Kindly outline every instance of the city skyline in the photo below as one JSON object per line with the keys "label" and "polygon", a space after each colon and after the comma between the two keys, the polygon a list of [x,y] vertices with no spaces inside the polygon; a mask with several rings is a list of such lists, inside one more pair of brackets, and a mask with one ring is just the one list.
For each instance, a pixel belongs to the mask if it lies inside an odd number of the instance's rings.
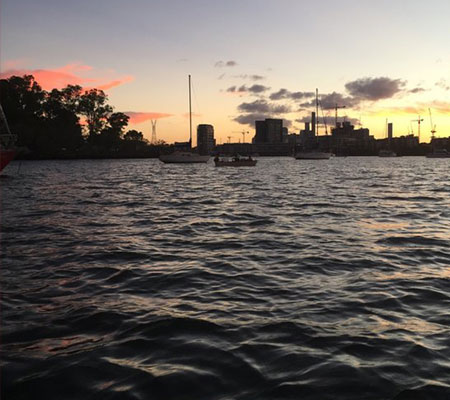
{"label": "city skyline", "polygon": [[343,1],[337,5],[330,1],[314,4],[288,0],[280,1],[211,2],[195,0],[186,4],[180,1],[134,1],[128,4],[120,0],[70,3],[45,0],[39,2],[3,0],[1,4],[1,76],[32,74],[45,90],[73,83],[105,90],[114,109],[131,116],[130,126],[143,132],[147,139],[152,139],[151,119],[158,119],[157,138],[170,142],[188,140],[187,74],[193,75],[193,124],[213,124],[218,143],[242,140],[241,131],[249,131],[245,141],[250,141],[254,134],[254,121],[266,118],[282,118],[290,132],[299,133],[314,107],[314,92],[317,87],[329,121],[334,121],[334,105],[347,106],[339,110],[339,115],[367,127],[376,138],[384,138],[386,119],[394,123],[394,136],[418,132],[417,118],[422,117],[421,142],[429,142],[432,125],[429,116],[430,108],[438,137],[450,136],[450,50],[447,43],[449,30],[446,20],[450,10],[448,2],[435,0],[424,4],[418,1],[401,4]]}

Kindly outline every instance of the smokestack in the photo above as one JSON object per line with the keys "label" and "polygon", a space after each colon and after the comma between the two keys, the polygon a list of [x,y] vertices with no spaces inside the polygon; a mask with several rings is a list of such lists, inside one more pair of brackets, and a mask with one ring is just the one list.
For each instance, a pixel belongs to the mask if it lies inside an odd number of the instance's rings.
{"label": "smokestack", "polygon": [[393,123],[388,123],[388,139],[390,142],[393,136]]}
{"label": "smokestack", "polygon": [[312,130],[314,133],[315,135],[316,129],[316,113],[314,112],[312,112],[311,116],[312,126]]}
{"label": "smokestack", "polygon": [[310,123],[309,122],[305,122],[305,131],[309,132],[310,130]]}

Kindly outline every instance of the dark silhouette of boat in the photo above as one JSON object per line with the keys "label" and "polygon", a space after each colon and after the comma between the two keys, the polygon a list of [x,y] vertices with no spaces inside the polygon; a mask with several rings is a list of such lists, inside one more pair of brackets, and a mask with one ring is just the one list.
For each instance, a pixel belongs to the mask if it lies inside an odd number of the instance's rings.
{"label": "dark silhouette of boat", "polygon": [[387,149],[382,149],[381,151],[380,149],[378,156],[381,157],[397,157],[397,155],[394,151]]}
{"label": "dark silhouette of boat", "polygon": [[450,153],[445,149],[443,149],[435,148],[432,153],[426,154],[426,157],[429,158],[450,158]]}
{"label": "dark silhouette of boat", "polygon": [[[300,151],[294,154],[294,158],[300,160],[328,160],[334,155],[330,152],[323,151],[319,149],[307,149],[309,150]],[[314,114],[314,118],[317,118],[317,124],[315,119],[313,122],[315,126],[314,136],[317,139],[319,131],[318,128],[319,124],[318,123],[318,118],[319,112],[318,114],[319,103],[318,94],[318,90],[316,87],[316,97],[315,101],[316,105],[316,113]],[[324,121],[325,124],[325,118]]]}
{"label": "dark silhouette of boat", "polygon": [[10,130],[4,113],[0,103],[0,172],[13,160],[17,152],[16,145],[17,136],[12,134]]}
{"label": "dark silhouette of boat", "polygon": [[192,163],[207,163],[210,157],[209,155],[202,155],[192,152],[192,119],[191,96],[191,75],[188,76],[189,92],[189,122],[190,138],[188,143],[189,151],[176,151],[173,153],[160,155],[159,160],[165,163],[173,163],[181,164]]}
{"label": "dark silhouette of boat", "polygon": [[258,161],[254,159],[250,156],[246,157],[236,156],[231,158],[227,157],[228,158],[220,157],[222,158],[216,157],[214,158],[214,162],[216,167],[242,167],[255,166],[257,162]]}

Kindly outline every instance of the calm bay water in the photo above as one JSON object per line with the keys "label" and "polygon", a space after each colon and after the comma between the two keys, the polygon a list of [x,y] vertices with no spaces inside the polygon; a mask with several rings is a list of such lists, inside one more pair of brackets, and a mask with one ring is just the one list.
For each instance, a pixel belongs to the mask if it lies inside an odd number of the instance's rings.
{"label": "calm bay water", "polygon": [[303,161],[286,158],[261,158],[255,168],[219,169],[211,165],[165,165],[156,160],[112,160],[13,162],[0,178],[1,198],[1,388],[4,399],[162,399],[166,400],[237,399],[450,399],[450,159],[396,158],[337,158],[326,161]]}

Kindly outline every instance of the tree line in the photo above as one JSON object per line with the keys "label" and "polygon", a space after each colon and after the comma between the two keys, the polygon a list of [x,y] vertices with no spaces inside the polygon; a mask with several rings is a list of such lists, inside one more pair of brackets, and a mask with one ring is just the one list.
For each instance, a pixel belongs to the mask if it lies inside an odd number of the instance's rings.
{"label": "tree line", "polygon": [[11,130],[18,138],[17,145],[20,150],[19,157],[24,158],[36,158],[137,157],[157,157],[165,146],[164,142],[150,144],[143,136],[142,132],[127,129],[129,118],[126,114],[114,111],[112,106],[108,104],[108,98],[104,91],[97,89],[84,89],[78,85],[68,85],[61,90],[55,89],[48,91],[44,91],[32,75],[25,75],[21,77],[15,76],[0,80],[0,100]]}

